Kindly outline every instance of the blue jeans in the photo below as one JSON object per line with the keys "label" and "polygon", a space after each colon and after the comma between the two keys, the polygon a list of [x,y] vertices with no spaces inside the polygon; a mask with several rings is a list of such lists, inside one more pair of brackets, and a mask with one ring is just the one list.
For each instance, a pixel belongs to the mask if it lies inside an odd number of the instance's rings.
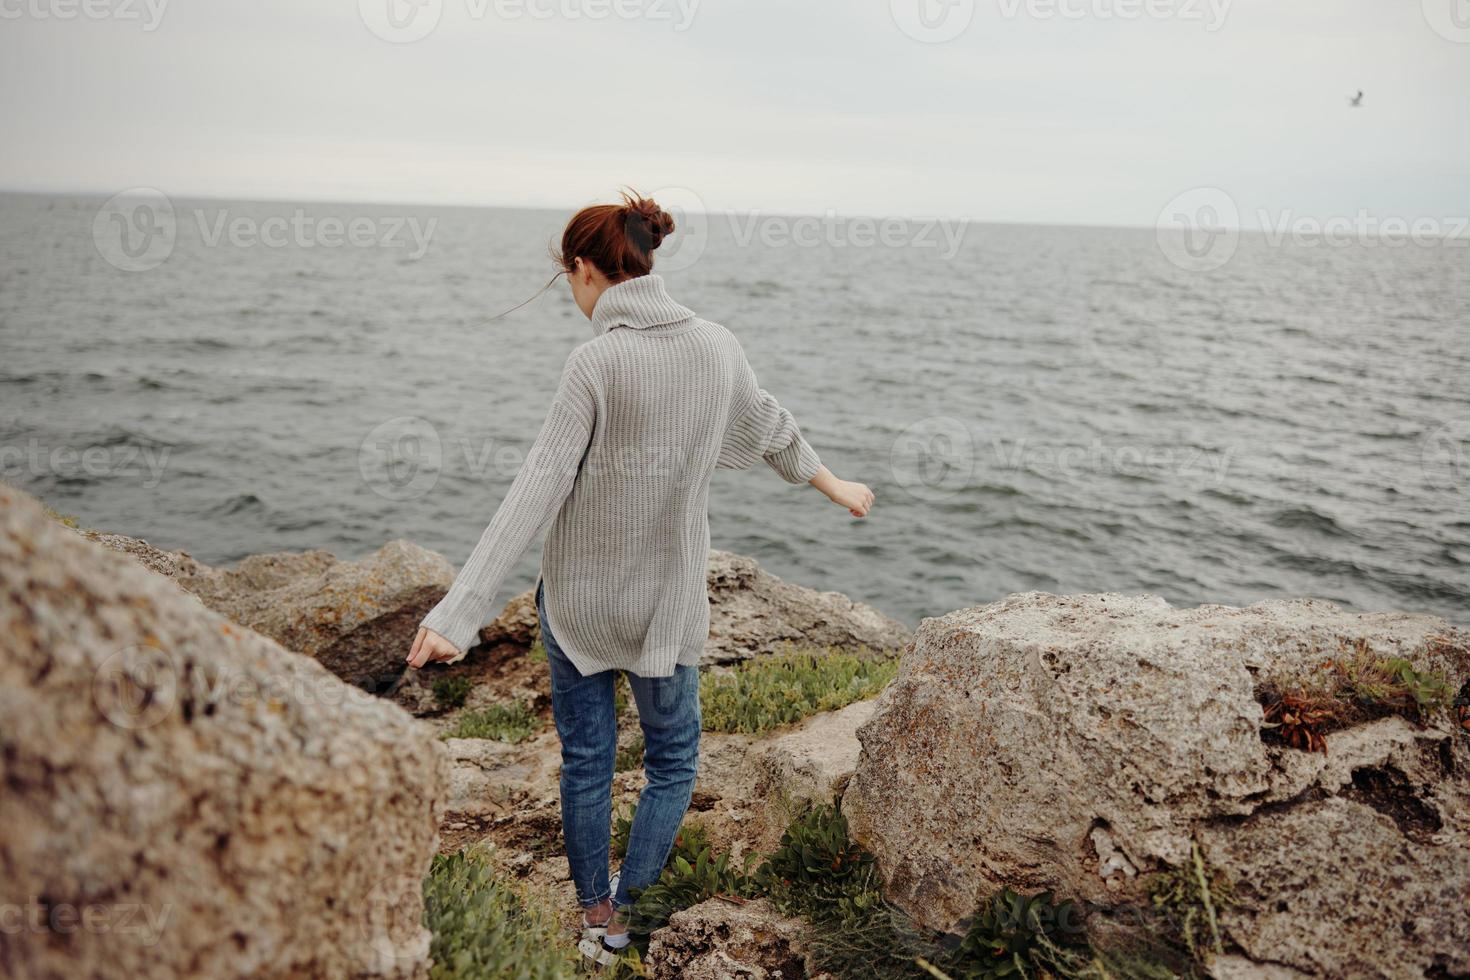
{"label": "blue jeans", "polygon": [[[612,779],[614,774],[617,734],[614,687],[617,671],[608,669],[583,677],[562,651],[548,627],[543,596],[545,584],[538,580],[536,599],[542,639],[550,665],[553,714],[562,746],[560,785],[562,822],[569,867],[580,905],[590,908],[608,898]],[[696,776],[701,726],[698,667],[678,665],[671,677],[645,678],[628,673],[645,741],[644,764],[646,783],[640,796],[613,904],[621,907],[631,906],[629,891],[649,886],[659,878],[689,804]]]}

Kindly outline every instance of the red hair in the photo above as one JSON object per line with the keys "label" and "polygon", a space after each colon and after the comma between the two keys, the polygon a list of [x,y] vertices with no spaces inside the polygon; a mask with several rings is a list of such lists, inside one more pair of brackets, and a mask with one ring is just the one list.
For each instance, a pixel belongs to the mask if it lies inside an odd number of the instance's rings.
{"label": "red hair", "polygon": [[582,209],[573,216],[564,230],[560,251],[552,255],[565,272],[572,273],[578,257],[590,262],[613,283],[650,274],[653,266],[652,253],[675,228],[674,219],[655,202],[632,192],[623,192],[623,204],[594,205]]}

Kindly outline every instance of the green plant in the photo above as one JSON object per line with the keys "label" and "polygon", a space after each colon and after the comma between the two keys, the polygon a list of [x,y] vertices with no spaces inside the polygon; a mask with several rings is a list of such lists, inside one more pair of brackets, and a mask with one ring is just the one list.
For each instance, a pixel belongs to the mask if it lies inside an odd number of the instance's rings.
{"label": "green plant", "polygon": [[462,675],[438,677],[432,685],[432,691],[439,706],[448,709],[462,707],[473,685],[468,677]]}
{"label": "green plant", "polygon": [[615,772],[621,772],[641,768],[644,749],[644,741],[642,736],[637,736],[625,747],[617,750],[615,762]]}
{"label": "green plant", "polygon": [[850,653],[834,646],[825,650],[790,651],[744,662],[729,675],[706,674],[701,678],[700,691],[703,726],[707,731],[757,733],[800,720],[818,712],[834,710],[875,696],[897,675],[897,660],[877,657],[864,649]]}
{"label": "green plant", "polygon": [[527,652],[526,656],[531,662],[538,663],[543,663],[547,661],[548,657],[546,649],[539,635]]}
{"label": "green plant", "polygon": [[[672,914],[718,896],[748,897],[754,894],[753,882],[744,869],[731,866],[728,854],[715,855],[708,843],[698,846],[692,861],[680,852],[671,854],[670,860],[657,882],[636,892],[628,929],[634,936],[645,937],[666,924]],[[686,851],[693,845],[686,843]]]}
{"label": "green plant", "polygon": [[1191,842],[1191,859],[1185,864],[1159,873],[1151,883],[1149,891],[1155,909],[1164,914],[1174,932],[1196,962],[1203,964],[1213,955],[1223,953],[1223,944],[1219,923],[1219,913],[1232,903],[1230,886],[1223,876],[1207,867],[1198,843]]}
{"label": "green plant", "polygon": [[425,923],[432,933],[430,952],[433,962],[429,976],[434,980],[566,980],[578,976],[578,961],[573,949],[565,942],[553,913],[519,886],[499,878],[493,872],[486,852],[479,845],[452,855],[436,855],[424,885]]}
{"label": "green plant", "polygon": [[982,903],[978,914],[973,918],[948,967],[948,973],[959,980],[994,980],[998,978],[1035,976],[1054,965],[1068,946],[1076,946],[1080,932],[1072,924],[1078,914],[1075,904],[1068,901],[1053,905],[1051,892],[1043,892],[1028,897],[1006,887]]}
{"label": "green plant", "polygon": [[847,822],[835,803],[811,808],[791,821],[773,852],[756,871],[756,878],[781,908],[808,915],[819,914],[849,915],[858,911],[858,907],[874,904],[881,888],[872,854],[850,840]]}
{"label": "green plant", "polygon": [[494,705],[487,709],[465,713],[456,718],[456,726],[441,737],[447,738],[480,738],[512,743],[523,741],[540,728],[540,721],[523,701],[514,701]]}
{"label": "green plant", "polygon": [[1418,721],[1426,721],[1449,708],[1454,700],[1454,688],[1444,674],[1434,670],[1416,671],[1413,663],[1401,657],[1374,657],[1366,641],[1359,640],[1357,644],[1345,645],[1352,656],[1329,662],[1338,675],[1339,695],[1371,714],[1400,714]]}

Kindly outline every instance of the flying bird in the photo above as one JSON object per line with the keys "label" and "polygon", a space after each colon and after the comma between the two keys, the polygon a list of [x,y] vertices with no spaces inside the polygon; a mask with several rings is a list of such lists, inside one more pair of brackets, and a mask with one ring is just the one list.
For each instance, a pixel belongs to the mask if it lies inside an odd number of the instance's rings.
{"label": "flying bird", "polygon": [[1360,89],[1356,94],[1356,95],[1349,98],[1349,102],[1350,106],[1356,108],[1361,107],[1364,94]]}

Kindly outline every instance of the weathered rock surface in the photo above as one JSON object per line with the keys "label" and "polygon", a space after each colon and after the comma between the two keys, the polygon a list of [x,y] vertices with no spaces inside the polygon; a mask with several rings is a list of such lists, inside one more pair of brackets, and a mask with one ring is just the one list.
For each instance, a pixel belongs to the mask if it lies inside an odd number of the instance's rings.
{"label": "weathered rock surface", "polygon": [[420,884],[435,848],[448,770],[443,751],[422,725],[394,706],[349,687],[318,665],[212,613],[162,579],[45,518],[36,501],[0,486],[0,848],[0,904],[24,913],[0,929],[0,974],[9,977],[414,977],[426,975],[429,936],[423,928]]}
{"label": "weathered rock surface", "polygon": [[259,555],[244,559],[236,568],[179,576],[178,582],[214,610],[277,641],[289,649],[312,657],[341,678],[368,690],[383,691],[403,673],[405,657],[424,615],[439,601],[454,578],[454,570],[442,556],[405,541],[393,541],[359,561],[341,561],[324,551]]}
{"label": "weathered rock surface", "polygon": [[745,754],[739,784],[750,802],[754,848],[764,853],[774,849],[791,819],[812,804],[829,804],[843,792],[858,764],[861,747],[856,732],[872,716],[876,701],[859,701],[837,711],[817,714],[790,731],[753,742]]}
{"label": "weathered rock surface", "polygon": [[803,923],[783,916],[763,898],[739,905],[722,899],[712,899],[672,915],[667,926],[652,934],[646,964],[653,980],[789,980],[808,977],[807,959],[802,943]]}
{"label": "weathered rock surface", "polygon": [[824,592],[788,583],[762,570],[754,559],[722,551],[711,551],[708,578],[711,618],[710,634],[702,664],[727,663],[781,650],[782,645],[868,647],[876,651],[901,649],[911,638],[911,632],[899,622],[838,592]]}
{"label": "weathered rock surface", "polygon": [[157,574],[176,579],[210,571],[209,567],[192,558],[186,551],[167,552],[153,546],[144,540],[93,530],[78,531],[87,539],[110,550],[128,555]]}
{"label": "weathered rock surface", "polygon": [[1454,724],[1443,718],[1424,728],[1393,716],[1328,735],[1326,756],[1262,742],[1258,685],[1319,675],[1324,661],[1357,649],[1445,672],[1458,690],[1470,674],[1470,637],[1429,616],[1351,615],[1322,601],[1268,602],[1245,608],[1174,609],[1158,597],[1028,595],[924,621],[893,682],[860,732],[862,755],[843,802],[855,837],[876,853],[892,899],[925,925],[950,930],[995,888],[1054,891],[1107,908],[1144,900],[1146,874],[1185,862],[1197,841],[1208,864],[1232,884],[1239,901],[1223,918],[1230,963],[1240,958],[1321,977],[1470,974],[1470,742]]}

